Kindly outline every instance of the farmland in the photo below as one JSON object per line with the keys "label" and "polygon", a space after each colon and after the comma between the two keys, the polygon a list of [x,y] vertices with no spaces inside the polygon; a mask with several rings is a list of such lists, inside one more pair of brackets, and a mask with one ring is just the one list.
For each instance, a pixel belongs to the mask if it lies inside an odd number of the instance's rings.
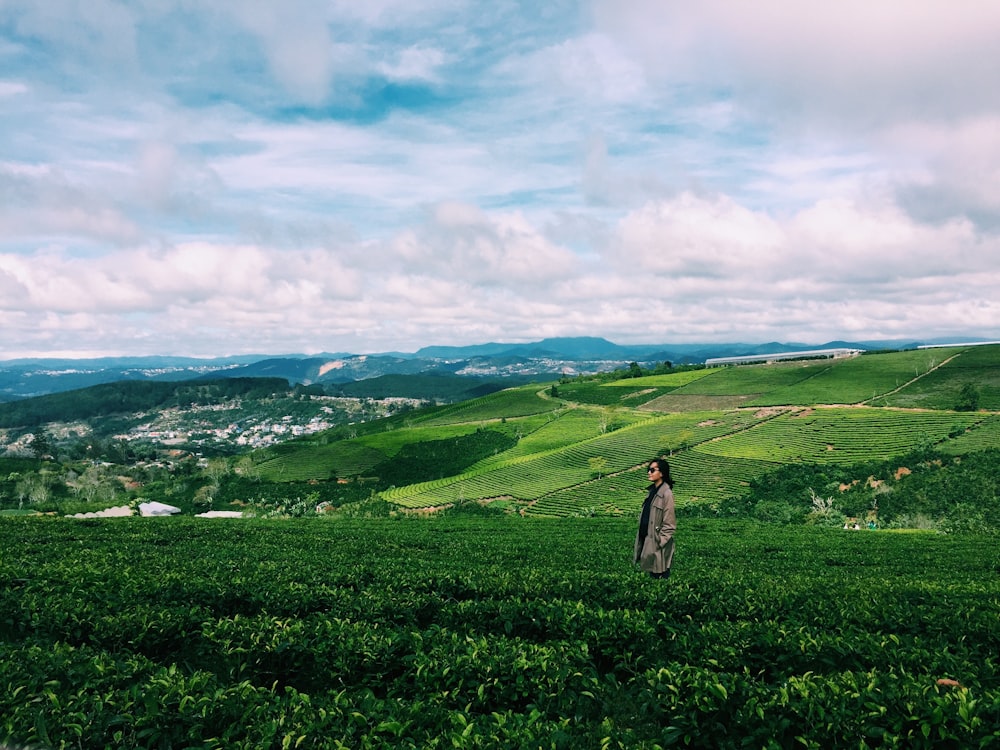
{"label": "farmland", "polygon": [[[50,748],[708,748],[1000,747],[1000,547],[1000,488],[995,467],[1000,461],[1000,346],[677,372],[609,381],[579,379],[513,388],[476,399],[330,430],[208,467],[216,473],[146,477],[134,491],[194,508],[184,494],[209,489],[216,508],[235,498],[259,518],[88,519],[0,516],[0,741]],[[669,581],[651,580],[631,567],[630,555],[647,460],[668,453],[677,483],[679,553]],[[0,493],[25,483],[38,462],[8,459]],[[878,531],[844,529],[848,516],[877,519]],[[51,483],[57,467],[39,464]],[[59,499],[34,507],[59,511]],[[310,518],[288,518],[293,505]]]}
{"label": "farmland", "polygon": [[743,521],[689,520],[681,528],[677,567],[669,583],[645,578],[630,568],[632,519],[531,519],[447,516],[412,519],[247,521],[6,519],[0,531],[0,736],[48,747],[355,748],[488,748],[993,747],[1000,741],[1000,630],[1000,553],[992,539],[764,526]]}
{"label": "farmland", "polygon": [[557,516],[632,513],[637,508],[645,478],[641,468],[652,455],[667,454],[676,468],[678,504],[714,505],[740,495],[756,477],[785,465],[805,463],[846,467],[873,460],[886,460],[931,447],[951,455],[999,446],[996,417],[991,410],[955,411],[962,385],[971,384],[984,405],[1000,404],[1000,346],[894,352],[842,359],[694,370],[619,380],[573,379],[550,387],[524,386],[448,407],[412,413],[402,421],[369,424],[369,433],[325,442],[298,440],[263,458],[261,466],[273,480],[285,475],[308,479],[371,477],[378,482],[375,469],[408,444],[470,433],[474,430],[495,430],[516,439],[511,448],[456,465],[452,474],[421,477],[418,470],[408,482],[381,483],[382,498],[401,509],[437,508],[464,502],[501,500],[524,515]]}
{"label": "farmland", "polygon": [[[930,449],[952,457],[1000,446],[1000,346],[990,345],[878,353],[856,357],[715,368],[688,367],[654,374],[580,377],[514,387],[451,405],[422,408],[371,421],[337,427],[214,463],[205,472],[182,477],[168,470],[134,472],[126,495],[119,489],[127,467],[110,466],[100,471],[88,463],[56,465],[34,462],[34,474],[10,459],[0,466],[0,508],[29,508],[54,512],[97,510],[81,497],[111,505],[153,498],[189,510],[242,508],[249,513],[280,514],[293,503],[301,513],[320,504],[333,510],[378,498],[399,512],[423,511],[474,502],[529,516],[628,515],[637,509],[645,477],[641,468],[654,454],[668,455],[675,469],[677,504],[702,514],[738,499],[756,479],[785,466],[803,464],[839,467],[849,474],[854,466],[876,460],[887,461]],[[866,478],[844,475],[844,483]]]}

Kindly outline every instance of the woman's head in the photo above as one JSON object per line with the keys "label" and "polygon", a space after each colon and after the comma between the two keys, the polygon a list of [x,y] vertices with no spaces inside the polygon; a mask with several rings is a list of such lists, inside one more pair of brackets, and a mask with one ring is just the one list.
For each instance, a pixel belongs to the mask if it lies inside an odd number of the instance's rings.
{"label": "woman's head", "polygon": [[662,481],[668,484],[672,488],[674,483],[670,474],[670,469],[668,461],[664,458],[655,458],[649,462],[648,467],[649,471],[648,476],[651,481],[656,482]]}

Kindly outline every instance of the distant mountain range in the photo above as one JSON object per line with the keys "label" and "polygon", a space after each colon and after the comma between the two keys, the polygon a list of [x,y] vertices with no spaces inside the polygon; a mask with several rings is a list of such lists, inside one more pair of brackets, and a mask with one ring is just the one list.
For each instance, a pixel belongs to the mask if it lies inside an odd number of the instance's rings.
{"label": "distant mountain range", "polygon": [[429,346],[412,353],[393,352],[376,354],[326,353],[311,355],[244,355],[206,359],[169,356],[113,357],[90,359],[17,359],[0,362],[0,400],[13,400],[125,380],[185,380],[202,377],[281,377],[293,384],[348,383],[388,375],[423,374],[447,374],[497,378],[592,373],[620,368],[634,361],[644,365],[669,361],[675,364],[696,364],[712,358],[830,348],[885,349],[911,349],[921,344],[954,343],[960,341],[833,341],[822,344],[773,342],[758,344],[729,343],[620,345],[599,337],[549,338],[524,344],[493,343],[465,346]]}

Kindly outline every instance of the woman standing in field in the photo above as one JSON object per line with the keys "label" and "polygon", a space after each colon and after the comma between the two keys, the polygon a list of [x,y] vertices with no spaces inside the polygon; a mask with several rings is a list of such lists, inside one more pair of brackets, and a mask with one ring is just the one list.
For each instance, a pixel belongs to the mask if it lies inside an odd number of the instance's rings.
{"label": "woman standing in field", "polygon": [[655,578],[669,578],[674,550],[674,533],[676,529],[675,504],[672,489],[674,483],[671,477],[669,465],[666,459],[656,458],[649,463],[648,476],[652,483],[648,488],[648,493],[642,507],[634,549],[634,562]]}

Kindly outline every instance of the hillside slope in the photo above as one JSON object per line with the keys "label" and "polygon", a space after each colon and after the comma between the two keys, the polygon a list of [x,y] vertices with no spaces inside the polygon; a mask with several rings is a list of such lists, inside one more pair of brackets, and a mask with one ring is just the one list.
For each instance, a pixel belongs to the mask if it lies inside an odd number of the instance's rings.
{"label": "hillside slope", "polygon": [[[678,505],[715,505],[744,492],[753,480],[784,465],[810,463],[840,466],[890,459],[930,446],[955,455],[1000,445],[1000,346],[971,346],[885,353],[844,359],[749,365],[608,381],[590,378],[514,388],[458,404],[319,435],[254,455],[263,481],[366,481],[394,506],[411,509],[433,508],[475,500],[497,502],[526,514],[554,516],[633,512],[641,499],[645,464],[654,455],[669,454],[675,470]],[[487,456],[426,454],[405,479],[380,477],[376,469],[407,448],[430,443],[489,430],[514,440],[512,447]],[[975,410],[957,410],[964,387],[976,395]],[[446,476],[438,468],[443,463],[450,467]]]}

